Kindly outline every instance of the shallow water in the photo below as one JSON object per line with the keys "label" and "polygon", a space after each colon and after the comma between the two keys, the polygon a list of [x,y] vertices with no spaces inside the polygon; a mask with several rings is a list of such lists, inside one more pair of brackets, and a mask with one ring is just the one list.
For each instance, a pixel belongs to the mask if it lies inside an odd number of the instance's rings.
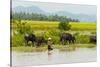
{"label": "shallow water", "polygon": [[75,63],[80,62],[78,63],[85,62],[92,62],[96,61],[96,48],[79,48],[73,51],[61,51],[58,49],[54,49],[53,51],[49,52],[48,51],[42,52],[29,52],[31,53],[27,52],[23,53],[12,52],[12,65],[13,67],[16,66],[16,67],[19,66],[17,67],[21,66],[19,67],[28,66],[40,65],[47,64],[45,65],[50,64],[64,64],[71,63]]}

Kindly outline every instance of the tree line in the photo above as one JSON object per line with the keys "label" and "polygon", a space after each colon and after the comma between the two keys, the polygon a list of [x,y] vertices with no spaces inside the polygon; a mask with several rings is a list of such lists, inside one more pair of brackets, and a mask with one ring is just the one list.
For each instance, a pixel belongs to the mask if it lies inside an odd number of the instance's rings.
{"label": "tree line", "polygon": [[65,16],[58,16],[57,14],[53,15],[47,15],[43,14],[31,13],[19,12],[20,13],[16,12],[12,12],[11,17],[11,19],[16,20],[27,20],[40,21],[60,21],[61,18],[63,18],[68,21],[71,22],[79,22],[79,20],[77,19],[68,18]]}

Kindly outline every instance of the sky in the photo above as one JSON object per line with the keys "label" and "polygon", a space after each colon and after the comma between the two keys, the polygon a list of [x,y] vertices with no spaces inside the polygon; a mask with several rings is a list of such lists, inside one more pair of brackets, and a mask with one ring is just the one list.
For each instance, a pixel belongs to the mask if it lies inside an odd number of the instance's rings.
{"label": "sky", "polygon": [[97,13],[97,7],[94,5],[85,5],[71,4],[61,3],[57,3],[43,2],[32,1],[22,0],[12,0],[12,8],[19,6],[29,7],[32,6],[36,6],[42,9],[43,11],[51,13],[54,12],[60,11],[64,11],[76,14],[83,14],[92,15],[96,15]]}

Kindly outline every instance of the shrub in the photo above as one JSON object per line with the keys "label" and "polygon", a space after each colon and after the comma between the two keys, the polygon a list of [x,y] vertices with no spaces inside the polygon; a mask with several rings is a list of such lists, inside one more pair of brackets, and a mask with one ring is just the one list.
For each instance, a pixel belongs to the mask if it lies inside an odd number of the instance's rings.
{"label": "shrub", "polygon": [[17,34],[13,36],[11,42],[12,44],[11,45],[12,47],[23,46],[25,45],[24,40],[24,38],[22,34]]}
{"label": "shrub", "polygon": [[60,22],[59,25],[58,29],[59,28],[61,30],[69,30],[71,26],[66,22]]}
{"label": "shrub", "polygon": [[70,24],[69,26],[69,21],[64,18],[66,17],[61,17],[59,20],[60,22],[58,26],[58,29],[63,30],[69,30],[71,26]]}
{"label": "shrub", "polygon": [[21,34],[28,33],[32,33],[34,31],[30,28],[32,27],[26,23],[28,22],[18,22],[16,23],[17,27],[17,31]]}
{"label": "shrub", "polygon": [[77,35],[76,38],[76,43],[84,44],[89,43],[89,35]]}
{"label": "shrub", "polygon": [[59,42],[59,37],[60,31],[54,30],[49,30],[51,31],[44,32],[44,36],[47,40],[50,36],[51,37],[54,44],[58,44]]}
{"label": "shrub", "polygon": [[96,31],[94,31],[90,33],[93,35],[96,35]]}

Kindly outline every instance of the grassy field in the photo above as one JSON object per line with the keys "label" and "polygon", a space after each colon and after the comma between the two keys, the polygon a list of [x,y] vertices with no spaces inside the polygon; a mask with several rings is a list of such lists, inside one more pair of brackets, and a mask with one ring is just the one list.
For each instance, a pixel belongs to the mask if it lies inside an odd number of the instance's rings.
{"label": "grassy field", "polygon": [[[75,44],[73,45],[53,45],[51,46],[55,49],[58,49],[62,51],[72,51],[76,49],[77,48],[92,48],[97,46],[94,44]],[[14,51],[21,52],[36,52],[47,51],[47,45],[39,47],[38,48],[29,46],[24,46],[16,47],[12,47],[13,52]]]}
{"label": "grassy field", "polygon": [[[60,44],[59,39],[59,33],[61,33],[61,31],[59,31],[58,26],[59,22],[45,21],[30,21],[26,20],[25,22],[24,20],[20,22],[24,23],[26,22],[25,26],[26,24],[26,26],[30,26],[30,28],[33,32],[31,33],[33,33],[37,36],[40,36],[38,35],[45,37],[47,39],[49,37],[51,37],[53,42],[55,43],[53,46],[53,48],[57,49],[57,48],[62,50],[66,50],[66,49],[68,50],[76,48],[89,48],[96,47],[96,45],[94,44],[89,43],[89,36],[92,35],[96,35],[96,23],[94,22],[69,22],[70,26],[71,24],[71,29],[69,31],[65,31],[63,32],[73,33],[77,33],[77,36],[75,36],[76,38],[76,43],[73,45],[67,45],[69,44],[65,45],[57,45]],[[16,33],[18,34],[14,34],[12,38],[12,47],[13,45],[12,50],[15,51],[30,52],[39,51],[43,51],[47,50],[47,46],[46,45],[41,47],[36,48],[34,47],[28,46],[30,47],[25,46],[25,42],[23,36],[24,38],[24,34],[20,34]],[[12,23],[12,30],[15,31],[20,28],[18,27],[17,26],[18,22],[16,20],[16,23]],[[22,26],[23,31],[26,27]],[[28,29],[24,31],[26,31],[26,32],[30,30]]]}
{"label": "grassy field", "polygon": [[[49,21],[21,21],[23,22],[27,22],[27,25],[30,25],[32,29],[37,30],[47,30],[58,29],[58,26],[59,22]],[[96,23],[94,22],[70,22],[71,28],[71,30],[96,30]],[[16,25],[15,24],[11,25],[14,27],[12,28],[16,28]]]}

